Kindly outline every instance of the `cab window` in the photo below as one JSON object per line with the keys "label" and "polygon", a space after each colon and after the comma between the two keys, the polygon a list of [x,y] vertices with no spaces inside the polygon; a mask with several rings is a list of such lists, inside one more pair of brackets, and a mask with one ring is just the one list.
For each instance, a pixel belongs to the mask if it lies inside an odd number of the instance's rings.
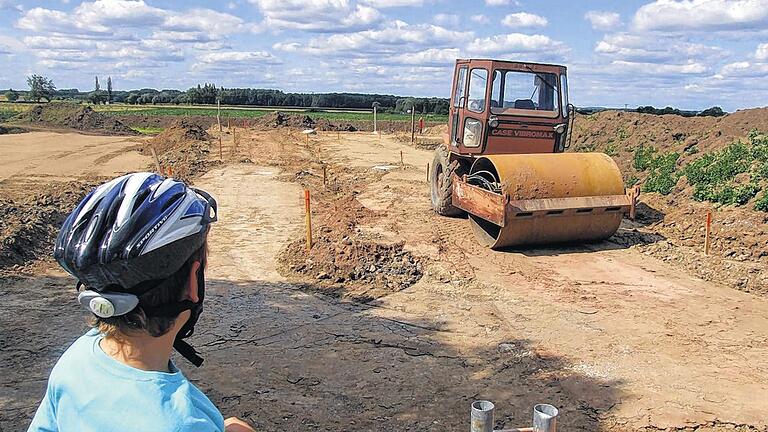
{"label": "cab window", "polygon": [[488,71],[484,69],[475,68],[471,70],[470,76],[469,87],[468,104],[467,106],[468,110],[478,113],[482,113],[485,107],[486,101],[485,102],[488,75]]}
{"label": "cab window", "polygon": [[559,113],[560,93],[558,75],[550,73],[504,70],[495,70],[493,75],[492,92],[490,104],[492,113],[497,114],[513,113],[525,115],[548,117],[557,117]]}

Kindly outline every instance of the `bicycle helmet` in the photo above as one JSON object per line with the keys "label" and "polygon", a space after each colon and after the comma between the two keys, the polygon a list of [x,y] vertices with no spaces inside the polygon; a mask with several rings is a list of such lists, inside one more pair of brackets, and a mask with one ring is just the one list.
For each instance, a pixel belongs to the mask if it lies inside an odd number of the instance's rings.
{"label": "bicycle helmet", "polygon": [[204,294],[204,268],[198,271],[198,287],[200,302],[194,303],[188,300],[152,307],[140,304],[140,296],[156,287],[180,269],[194,252],[204,244],[211,223],[217,221],[217,205],[215,199],[205,192],[188,186],[182,182],[152,173],[133,173],[114,179],[96,188],[85,197],[63,223],[54,248],[54,257],[64,269],[78,279],[78,289],[83,284],[87,289],[78,295],[78,301],[87,309],[101,318],[124,315],[140,305],[148,316],[176,316],[183,310],[191,310],[190,318],[178,334],[174,346],[178,352],[198,367],[203,361],[191,346],[182,340],[192,335],[195,324],[201,312]]}

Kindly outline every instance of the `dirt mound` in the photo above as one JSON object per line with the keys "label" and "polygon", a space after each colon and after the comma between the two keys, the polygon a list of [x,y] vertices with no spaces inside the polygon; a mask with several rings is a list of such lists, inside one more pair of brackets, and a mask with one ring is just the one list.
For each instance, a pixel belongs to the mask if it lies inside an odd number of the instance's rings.
{"label": "dirt mound", "polygon": [[12,199],[0,198],[0,270],[16,265],[22,265],[33,260],[50,255],[59,228],[68,214],[74,207],[98,182],[66,182],[52,185],[45,189],[27,197],[16,200]]}
{"label": "dirt mound", "polygon": [[422,277],[422,266],[418,259],[403,249],[403,243],[385,244],[366,238],[358,226],[364,220],[377,217],[372,211],[365,208],[352,195],[332,202],[323,212],[324,217],[320,220],[312,249],[307,253],[304,240],[297,240],[289,244],[279,258],[281,273],[291,278],[309,281],[315,286],[321,286],[324,292],[347,296],[359,301],[368,301],[396,291],[404,289],[416,283]]}
{"label": "dirt mound", "polygon": [[190,181],[197,176],[220,164],[220,161],[211,160],[209,156],[212,148],[213,137],[205,130],[196,123],[189,122],[184,119],[179,119],[160,134],[149,141],[147,145],[155,149],[162,168],[165,170],[170,169],[173,177],[185,181]]}
{"label": "dirt mound", "polygon": [[188,146],[190,143],[198,141],[209,141],[214,138],[206,132],[206,130],[196,123],[189,122],[185,119],[177,119],[161,133],[149,141],[149,143],[159,155],[169,150],[182,146]]}
{"label": "dirt mound", "polygon": [[[714,158],[736,140],[746,143],[750,140],[748,133],[754,129],[768,131],[768,107],[740,111],[721,117],[695,117],[689,118],[673,115],[658,116],[647,114],[607,111],[587,116],[577,116],[574,127],[572,150],[604,152],[613,158],[619,166],[627,184],[640,183],[644,189],[641,200],[654,217],[641,223],[645,230],[652,231],[666,240],[642,246],[649,253],[663,260],[679,263],[704,279],[716,281],[746,291],[768,294],[768,217],[768,213],[756,210],[754,202],[760,195],[745,200],[742,205],[722,204],[694,199],[694,189],[684,174],[687,166],[705,157]],[[707,210],[713,212],[711,256],[703,256],[704,226]],[[733,177],[734,191],[749,185],[749,174],[743,173]],[[645,191],[650,184],[658,188],[661,181],[666,181],[666,195]],[[645,168],[653,160],[660,161],[659,168]],[[660,165],[664,156],[672,156],[664,166]],[[765,181],[755,177],[754,184],[758,187]],[[735,158],[733,162],[722,165],[729,166],[738,162]],[[716,175],[713,170],[706,175]]]}
{"label": "dirt mound", "polygon": [[254,122],[254,126],[264,128],[278,128],[282,127],[302,129],[314,129],[322,131],[344,131],[353,132],[358,130],[355,126],[349,123],[341,124],[334,124],[326,119],[314,119],[307,115],[297,114],[288,114],[277,111],[259,118]]}
{"label": "dirt mound", "polygon": [[70,103],[51,103],[35,106],[29,110],[20,114],[12,119],[16,123],[54,127],[61,127],[74,129],[86,132],[99,133],[110,135],[136,135],[137,133],[114,118],[94,111],[90,106],[82,106]]}

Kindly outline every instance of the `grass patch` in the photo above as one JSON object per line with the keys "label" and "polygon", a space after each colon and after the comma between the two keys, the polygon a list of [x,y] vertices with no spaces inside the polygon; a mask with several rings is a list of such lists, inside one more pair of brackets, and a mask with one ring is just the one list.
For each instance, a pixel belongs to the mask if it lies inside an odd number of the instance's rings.
{"label": "grass patch", "polygon": [[156,127],[132,127],[131,129],[144,135],[156,135],[162,133],[165,129],[166,128]]}

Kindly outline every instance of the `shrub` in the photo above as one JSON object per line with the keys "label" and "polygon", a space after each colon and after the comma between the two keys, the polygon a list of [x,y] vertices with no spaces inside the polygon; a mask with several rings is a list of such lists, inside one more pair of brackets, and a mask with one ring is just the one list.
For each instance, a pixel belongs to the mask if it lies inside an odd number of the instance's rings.
{"label": "shrub", "polygon": [[676,171],[676,163],[680,156],[678,152],[674,152],[652,157],[648,164],[649,172],[648,177],[643,185],[642,190],[646,192],[655,192],[666,195],[672,192],[680,176]]}
{"label": "shrub", "polygon": [[[761,183],[768,179],[768,137],[754,130],[747,135],[748,143],[736,141],[718,151],[706,154],[689,164],[683,171],[687,178],[689,183],[694,187],[693,198],[702,201],[709,201],[729,205],[744,205],[761,192]],[[755,205],[756,210],[768,205],[768,199],[765,191]],[[742,178],[742,184],[736,182],[737,176]]]}
{"label": "shrub", "polygon": [[636,170],[640,171],[644,171],[649,168],[649,166],[654,157],[656,150],[654,147],[646,147],[642,144],[634,150],[634,154],[633,165]]}
{"label": "shrub", "polygon": [[756,200],[755,205],[755,209],[761,211],[768,212],[768,190],[764,191],[763,191],[762,195]]}

